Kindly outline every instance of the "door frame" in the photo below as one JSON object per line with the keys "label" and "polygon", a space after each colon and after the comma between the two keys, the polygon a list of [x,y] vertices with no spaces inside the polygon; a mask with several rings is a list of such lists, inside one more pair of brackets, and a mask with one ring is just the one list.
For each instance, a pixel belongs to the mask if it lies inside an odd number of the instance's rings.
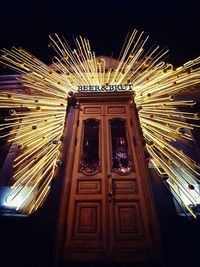
{"label": "door frame", "polygon": [[[69,111],[67,117],[63,139],[65,144],[68,137],[68,146],[63,148],[62,154],[66,154],[66,163],[64,172],[62,188],[60,198],[60,202],[56,225],[56,230],[54,248],[54,264],[56,265],[63,261],[63,253],[64,241],[66,236],[67,220],[69,200],[73,167],[73,161],[77,139],[76,137],[78,125],[79,111],[81,108],[81,104],[99,104],[104,102],[108,102],[121,104],[129,102],[130,100],[132,117],[135,119],[132,121],[135,131],[135,137],[134,141],[137,149],[138,160],[144,161],[144,146],[142,140],[142,133],[137,112],[133,98],[134,97],[133,92],[123,92],[118,93],[78,93],[74,94],[73,99],[74,104],[69,107]],[[145,177],[145,178],[142,184],[144,192],[145,203],[148,203],[148,208],[146,209],[148,217],[149,226],[153,243],[153,262],[158,263],[163,263],[163,253],[160,236],[160,228],[153,195],[148,172],[147,166],[144,162],[140,167],[139,171],[141,176]]]}

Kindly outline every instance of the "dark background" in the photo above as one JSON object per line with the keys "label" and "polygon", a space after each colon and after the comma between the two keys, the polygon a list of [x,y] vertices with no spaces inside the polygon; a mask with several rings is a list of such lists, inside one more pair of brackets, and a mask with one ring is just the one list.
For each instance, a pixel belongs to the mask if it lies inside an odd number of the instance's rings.
{"label": "dark background", "polygon": [[[53,49],[48,47],[49,39],[48,34],[55,32],[64,36],[69,43],[73,45],[73,37],[81,35],[90,39],[93,50],[95,50],[97,55],[112,55],[117,58],[127,33],[135,28],[150,34],[150,44],[156,43],[171,50],[167,61],[177,66],[200,55],[199,46],[200,42],[199,33],[200,19],[198,1],[171,0],[165,1],[142,0],[138,1],[130,0],[78,0],[42,1],[26,0],[11,1],[5,0],[0,2],[0,48],[22,47],[49,65],[54,54]],[[48,267],[52,266],[53,249],[57,210],[59,205],[59,196],[62,186],[62,174],[58,180],[52,182],[52,190],[43,207],[30,217],[0,217],[0,267],[6,267]],[[178,216],[175,210],[171,196],[168,191],[163,185],[161,180],[154,172],[151,176],[153,189],[161,227],[161,234],[167,265],[171,267],[189,266],[200,267],[198,244],[196,247],[195,242],[199,243],[200,233],[199,220],[190,221],[186,218]],[[4,69],[0,66],[0,72],[4,73]]]}
{"label": "dark background", "polygon": [[192,0],[188,1],[178,0],[159,1],[153,0],[74,0],[41,1],[35,0],[17,0],[13,1],[1,1],[0,7],[1,11],[0,16],[0,48],[6,47],[19,46],[27,50],[47,63],[50,63],[53,53],[52,48],[48,48],[49,39],[48,35],[55,32],[64,36],[72,44],[73,36],[81,35],[90,39],[93,49],[99,55],[112,55],[117,58],[124,40],[127,33],[133,29],[136,28],[150,35],[151,44],[157,43],[170,49],[168,61],[176,66],[180,65],[189,60],[199,56],[199,30],[200,20],[198,4],[198,0]]}

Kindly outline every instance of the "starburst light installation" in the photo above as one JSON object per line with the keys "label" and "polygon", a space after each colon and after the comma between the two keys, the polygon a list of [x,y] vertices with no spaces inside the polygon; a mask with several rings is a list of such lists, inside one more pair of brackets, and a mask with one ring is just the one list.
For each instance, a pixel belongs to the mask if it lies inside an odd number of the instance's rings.
{"label": "starburst light installation", "polygon": [[133,93],[133,100],[137,106],[140,124],[151,163],[168,185],[175,196],[179,198],[186,210],[196,218],[200,202],[199,189],[200,165],[180,147],[193,141],[192,129],[200,126],[196,123],[200,118],[200,113],[190,111],[196,103],[192,92],[197,91],[200,80],[200,57],[187,62],[181,66],[176,68],[163,61],[169,51],[158,46],[148,48],[148,36],[134,29],[125,42],[119,57],[117,66],[113,69],[106,62],[105,58],[97,57],[91,47],[88,39],[80,37],[75,38],[75,48],[71,48],[63,37],[54,34],[50,34],[50,45],[55,49],[56,53],[52,60],[52,65],[48,66],[22,48],[1,49],[0,62],[5,66],[19,73],[18,81],[22,84],[22,89],[15,90],[9,87],[0,91],[0,108],[8,111],[0,128],[0,138],[5,139],[14,146],[16,153],[13,163],[13,173],[9,183],[10,189],[9,193],[6,197],[4,205],[13,208],[18,212],[30,214],[40,207],[49,193],[56,168],[61,164],[60,150],[67,112],[68,99],[81,88],[104,88],[104,93],[111,86],[118,88],[129,88]]}

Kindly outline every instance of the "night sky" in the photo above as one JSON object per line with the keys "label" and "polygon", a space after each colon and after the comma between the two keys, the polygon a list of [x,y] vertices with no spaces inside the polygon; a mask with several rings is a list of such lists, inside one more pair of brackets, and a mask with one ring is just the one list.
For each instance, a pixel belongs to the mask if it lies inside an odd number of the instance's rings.
{"label": "night sky", "polygon": [[150,44],[159,44],[170,49],[169,57],[165,60],[177,66],[200,55],[200,40],[199,36],[200,22],[200,15],[198,5],[199,1],[189,0],[191,1],[177,0],[160,1],[142,0],[138,1],[132,0],[104,0],[100,1],[94,0],[57,0],[51,1],[24,0],[6,1],[1,1],[0,7],[1,11],[0,18],[0,48],[4,47],[9,48],[13,46],[22,47],[43,61],[49,64],[54,53],[52,49],[48,47],[49,39],[48,35],[55,32],[64,36],[70,44],[73,44],[73,36],[81,35],[90,39],[91,44],[97,55],[112,55],[117,58],[122,46],[127,33],[135,28],[145,31],[150,37]]}

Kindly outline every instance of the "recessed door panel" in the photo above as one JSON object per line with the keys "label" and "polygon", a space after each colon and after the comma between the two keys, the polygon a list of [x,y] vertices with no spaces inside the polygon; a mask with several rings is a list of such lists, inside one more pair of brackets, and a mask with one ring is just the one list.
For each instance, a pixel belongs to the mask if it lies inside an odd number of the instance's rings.
{"label": "recessed door panel", "polygon": [[81,179],[77,179],[77,189],[76,193],[79,194],[98,194],[102,193],[102,185],[100,177],[99,179],[94,178],[90,179],[86,178],[79,178]]}
{"label": "recessed door panel", "polygon": [[75,201],[75,207],[73,217],[74,221],[73,224],[72,239],[81,240],[88,240],[92,239],[94,240],[98,239],[102,239],[102,208],[101,201],[92,201],[78,200],[80,201]]}

